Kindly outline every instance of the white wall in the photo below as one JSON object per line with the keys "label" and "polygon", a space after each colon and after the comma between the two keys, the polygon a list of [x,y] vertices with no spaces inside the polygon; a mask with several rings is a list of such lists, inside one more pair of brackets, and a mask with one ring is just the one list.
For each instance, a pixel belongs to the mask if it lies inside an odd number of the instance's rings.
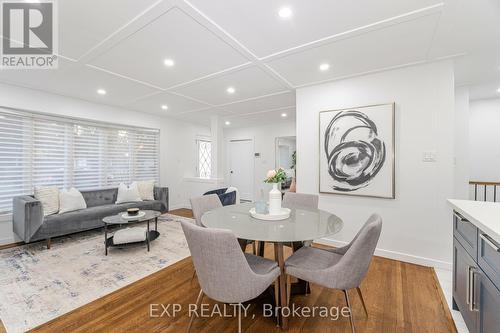
{"label": "white wall", "polygon": [[[119,124],[160,129],[160,185],[169,187],[171,209],[185,206],[186,197],[190,197],[192,193],[185,193],[192,188],[184,185],[184,178],[189,177],[195,177],[196,150],[195,139],[196,135],[210,135],[210,128],[183,122],[169,118],[165,118],[143,113],[88,102],[81,100],[8,85],[0,84],[0,106],[31,110],[58,115],[81,118]],[[11,222],[0,222],[0,244],[10,243],[14,241]]]}
{"label": "white wall", "polygon": [[[280,122],[245,128],[224,128],[224,138],[226,142],[232,139],[253,139],[254,141],[255,153],[260,153],[260,157],[255,157],[254,172],[254,200],[257,200],[260,196],[260,189],[266,188],[263,182],[264,179],[268,170],[275,168],[275,141],[276,137],[289,136],[296,136],[295,120],[284,120]],[[226,183],[229,178],[229,176],[226,171]]]}
{"label": "white wall", "polygon": [[470,124],[469,133],[470,165],[470,180],[500,182],[500,151],[499,147],[500,139],[500,99],[490,99],[486,100],[478,100],[470,102]]}
{"label": "white wall", "polygon": [[[341,232],[325,240],[329,243],[340,244],[350,241],[371,213],[379,213],[383,219],[383,228],[377,251],[379,255],[422,264],[450,268],[452,260],[452,225],[451,208],[447,206],[446,199],[453,196],[454,186],[453,164],[454,148],[454,82],[452,65],[448,61],[404,68],[305,88],[297,89],[297,192],[318,193],[319,180],[318,175],[319,152],[318,145],[318,111],[392,102],[396,103],[396,200],[357,197],[327,194],[320,194],[320,208],[336,214],[343,219],[344,225]],[[422,162],[423,151],[437,151],[436,163]]]}
{"label": "white wall", "polygon": [[469,179],[470,181],[469,151],[469,91],[467,87],[460,87],[455,90],[455,133],[454,137],[455,145],[455,154],[454,163],[455,167],[454,194],[455,198],[460,199],[469,199]]}

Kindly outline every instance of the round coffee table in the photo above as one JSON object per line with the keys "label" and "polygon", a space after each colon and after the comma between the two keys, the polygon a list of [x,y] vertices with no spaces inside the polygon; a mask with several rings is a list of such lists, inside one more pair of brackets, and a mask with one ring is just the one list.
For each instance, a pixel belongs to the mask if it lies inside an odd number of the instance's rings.
{"label": "round coffee table", "polygon": [[[146,214],[133,220],[128,220],[121,217],[124,212],[120,212],[119,214],[105,217],[103,219],[105,235],[105,255],[109,254],[108,253],[108,247],[125,247],[131,245],[143,244],[147,244],[147,251],[150,252],[150,242],[158,238],[160,234],[157,229],[158,219],[162,212],[150,210],[140,210]],[[142,222],[147,222],[147,227],[146,240],[144,241],[128,243],[120,244],[114,244],[113,236],[108,238],[108,225],[113,225],[126,226]],[[155,229],[150,231],[150,221],[155,220]]]}

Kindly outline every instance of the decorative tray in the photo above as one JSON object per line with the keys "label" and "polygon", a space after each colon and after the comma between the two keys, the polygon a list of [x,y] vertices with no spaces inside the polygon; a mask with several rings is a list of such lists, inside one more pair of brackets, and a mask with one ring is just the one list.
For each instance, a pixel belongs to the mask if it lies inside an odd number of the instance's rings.
{"label": "decorative tray", "polygon": [[281,213],[277,215],[263,214],[257,213],[254,206],[254,208],[251,208],[249,212],[252,217],[257,219],[273,221],[286,219],[290,217],[291,210],[288,208],[281,208]]}
{"label": "decorative tray", "polygon": [[126,212],[121,214],[121,218],[122,218],[128,221],[132,221],[137,220],[145,216],[147,214],[143,211],[141,211],[136,215],[130,215],[127,213]]}

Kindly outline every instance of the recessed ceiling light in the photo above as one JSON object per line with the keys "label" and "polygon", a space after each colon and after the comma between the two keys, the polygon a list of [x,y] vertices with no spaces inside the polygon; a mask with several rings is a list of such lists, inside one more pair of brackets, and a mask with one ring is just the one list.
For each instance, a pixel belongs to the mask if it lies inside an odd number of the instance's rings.
{"label": "recessed ceiling light", "polygon": [[233,87],[229,87],[226,89],[227,93],[232,94],[235,92],[235,88]]}
{"label": "recessed ceiling light", "polygon": [[168,58],[164,60],[164,65],[168,67],[170,67],[174,66],[175,62],[171,59]]}
{"label": "recessed ceiling light", "polygon": [[161,107],[163,110],[167,110],[168,108],[168,106],[166,105],[161,105]]}
{"label": "recessed ceiling light", "polygon": [[330,67],[331,66],[327,63],[324,63],[320,65],[319,68],[322,71],[327,71]]}
{"label": "recessed ceiling light", "polygon": [[107,91],[106,93],[106,90],[102,89],[98,89],[97,92],[99,95],[106,95]]}
{"label": "recessed ceiling light", "polygon": [[281,18],[286,19],[291,18],[293,13],[290,7],[283,7],[279,10],[278,14]]}
{"label": "recessed ceiling light", "polygon": [[225,121],[225,125],[230,125],[231,124],[230,121]]}
{"label": "recessed ceiling light", "polygon": [[286,118],[287,117],[287,113],[283,113],[282,112],[281,117]]}

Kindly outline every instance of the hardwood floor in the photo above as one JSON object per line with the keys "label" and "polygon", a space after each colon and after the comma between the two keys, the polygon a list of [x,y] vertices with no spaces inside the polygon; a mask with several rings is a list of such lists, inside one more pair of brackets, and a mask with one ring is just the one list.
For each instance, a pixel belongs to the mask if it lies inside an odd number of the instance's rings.
{"label": "hardwood floor", "polygon": [[[190,257],[110,294],[36,328],[31,332],[176,332],[185,331],[189,320],[187,313],[189,305],[195,303],[199,288],[196,278],[192,280],[194,268]],[[369,316],[365,317],[361,303],[354,290],[350,291],[350,297],[353,304],[357,332],[457,332],[433,269],[426,267],[375,257],[366,278],[361,287],[367,305]],[[290,317],[288,332],[350,332],[349,319],[340,317],[337,321],[326,318],[306,318]],[[341,291],[329,290],[312,284],[310,295],[292,296],[292,303],[301,306],[316,306],[341,307],[346,304]],[[242,320],[242,327],[245,332],[281,332],[273,318],[263,317],[262,303],[271,303],[271,299],[262,298],[254,301],[250,307],[248,316]],[[209,318],[196,318],[191,332],[236,332],[238,323],[237,318],[222,318],[218,316]],[[179,303],[183,309],[173,317],[150,317],[150,304],[161,304],[165,305]],[[265,257],[274,258],[272,246],[267,246]],[[205,297],[202,302],[210,305],[210,311],[216,303]],[[159,306],[158,315],[163,309]]]}
{"label": "hardwood floor", "polygon": [[180,208],[175,210],[169,211],[169,215],[170,214],[176,215],[188,218],[194,218],[193,214],[191,209],[184,208]]}

